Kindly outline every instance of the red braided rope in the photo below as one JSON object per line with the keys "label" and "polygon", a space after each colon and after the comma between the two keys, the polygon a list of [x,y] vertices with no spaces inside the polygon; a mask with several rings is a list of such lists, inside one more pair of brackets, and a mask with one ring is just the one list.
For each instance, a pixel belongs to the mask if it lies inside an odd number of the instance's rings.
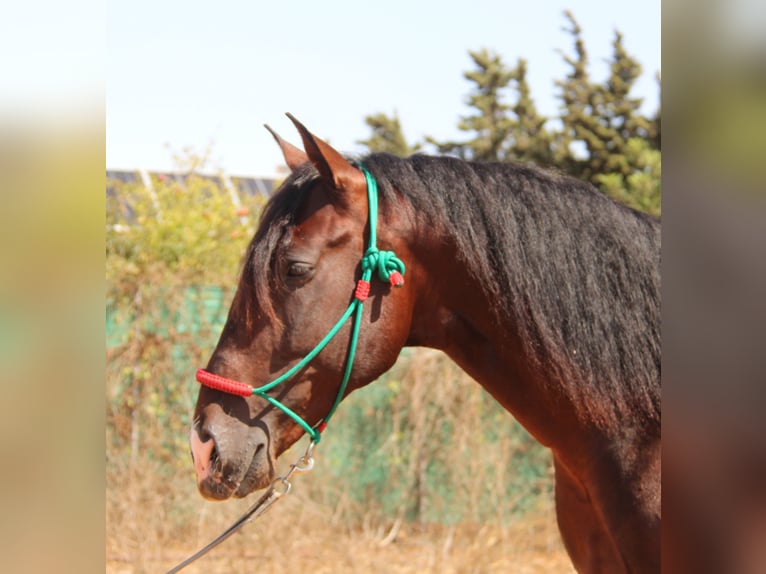
{"label": "red braided rope", "polygon": [[399,271],[392,271],[389,277],[390,284],[395,287],[401,287],[404,283],[404,279],[402,275]]}
{"label": "red braided rope", "polygon": [[355,298],[363,302],[368,298],[370,291],[370,282],[360,279],[357,283],[355,291]]}
{"label": "red braided rope", "polygon": [[232,380],[214,374],[202,369],[198,369],[196,373],[196,380],[203,385],[213,389],[236,395],[247,397],[252,396],[253,387],[245,383]]}

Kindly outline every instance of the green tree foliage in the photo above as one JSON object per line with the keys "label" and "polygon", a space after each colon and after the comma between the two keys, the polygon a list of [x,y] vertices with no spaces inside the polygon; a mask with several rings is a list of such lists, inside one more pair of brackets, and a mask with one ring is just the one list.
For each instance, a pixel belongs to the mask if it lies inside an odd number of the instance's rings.
{"label": "green tree foliage", "polygon": [[383,113],[379,113],[365,117],[365,122],[372,131],[370,138],[366,140],[360,140],[357,142],[367,147],[370,152],[384,152],[403,157],[407,157],[415,153],[421,148],[420,144],[408,144],[401,127],[400,121],[396,112],[391,118]]}
{"label": "green tree foliage", "polygon": [[[562,127],[556,150],[557,163],[568,173],[596,184],[606,193],[632,207],[659,214],[660,210],[660,170],[661,158],[658,148],[660,137],[660,112],[651,120],[640,113],[642,98],[631,97],[631,91],[641,72],[641,65],[626,52],[622,34],[615,31],[609,76],[603,84],[593,82],[588,73],[588,58],[582,37],[582,30],[571,13],[565,12],[570,25],[567,30],[573,36],[576,57],[563,56],[571,70],[564,81],[556,82],[560,89]],[[577,153],[577,144],[586,151],[582,154]]]}
{"label": "green tree foliage", "polygon": [[558,84],[561,88],[563,135],[562,142],[568,147],[560,151],[564,157],[571,152],[572,142],[581,142],[586,148],[586,159],[569,158],[569,165],[574,175],[593,181],[596,175],[615,172],[627,177],[634,169],[626,153],[627,142],[632,138],[650,139],[653,126],[652,122],[638,113],[643,100],[630,97],[631,88],[641,73],[640,64],[626,53],[623,43],[623,38],[619,31],[615,33],[609,77],[604,84],[593,83],[589,78],[586,68],[587,56],[580,34],[581,30],[572,16],[568,13],[572,27],[570,31],[575,39],[577,58],[564,57],[572,69],[566,80]]}
{"label": "green tree foliage", "polygon": [[[155,461],[171,460],[173,448],[184,450],[195,384],[187,370],[189,365],[203,364],[205,348],[211,349],[226,313],[222,301],[236,284],[240,259],[253,232],[264,199],[252,197],[247,204],[237,206],[220,181],[197,173],[204,163],[191,157],[181,163],[186,175],[181,180],[171,177],[154,177],[149,189],[142,184],[109,183],[116,191],[107,198],[106,229],[107,331],[107,434],[111,456],[123,464],[134,465],[140,452],[152,451]],[[167,444],[160,444],[150,439],[160,435]]]}
{"label": "green tree foliage", "polygon": [[[117,275],[123,279],[127,279],[126,271],[132,272],[138,288],[142,278],[154,268],[163,273],[173,273],[196,278],[201,283],[209,282],[218,272],[228,275],[237,267],[239,255],[234,255],[243,242],[253,229],[253,221],[241,222],[229,195],[208,179],[192,174],[182,184],[173,179],[154,179],[151,190],[139,185],[128,186],[115,183],[120,190],[116,197],[110,197],[107,212],[108,231],[106,245],[107,279]],[[117,205],[117,197],[130,200],[134,221],[127,221],[122,206]]]}
{"label": "green tree foliage", "polygon": [[515,68],[509,68],[498,54],[483,49],[468,52],[476,68],[465,73],[464,77],[475,85],[466,100],[474,113],[461,118],[458,124],[460,130],[469,133],[472,137],[465,141],[438,142],[433,138],[426,138],[441,153],[449,153],[465,159],[480,161],[527,161],[547,165],[552,162],[552,137],[545,127],[547,119],[539,115],[527,81],[527,61],[521,58]]}
{"label": "green tree foliage", "polygon": [[[555,82],[560,102],[560,112],[554,126],[538,112],[527,81],[528,63],[521,58],[513,69],[508,67],[499,55],[486,49],[469,52],[474,68],[464,73],[471,86],[466,102],[471,112],[460,118],[456,127],[470,136],[463,141],[439,141],[431,137],[425,139],[437,152],[454,155],[467,160],[532,162],[538,165],[549,166],[599,186],[605,193],[635,208],[660,214],[661,109],[652,118],[641,114],[642,99],[632,96],[633,88],[642,71],[640,63],[625,49],[623,34],[615,30],[608,76],[603,82],[594,81],[589,74],[589,60],[580,26],[570,11],[566,11],[567,31],[573,39],[574,55],[560,52],[569,69],[566,77]],[[374,131],[388,118],[372,115],[367,121]],[[374,133],[371,139],[363,142],[373,151],[382,147]],[[387,129],[391,134],[402,133],[398,120]]]}
{"label": "green tree foliage", "polygon": [[560,89],[559,97],[562,102],[562,112],[560,116],[563,128],[556,133],[554,155],[556,162],[565,172],[580,177],[584,174],[586,161],[576,157],[573,151],[573,142],[578,141],[584,142],[589,151],[588,141],[598,127],[590,112],[593,108],[592,102],[596,97],[596,89],[589,76],[587,52],[581,35],[582,30],[570,12],[566,10],[565,15],[571,27],[564,29],[573,37],[576,56],[572,57],[560,52],[570,69],[565,79],[554,82]]}
{"label": "green tree foliage", "polygon": [[595,182],[606,194],[631,207],[659,216],[661,209],[661,154],[659,150],[653,148],[648,140],[637,138],[632,138],[627,141],[623,152],[627,162],[631,167],[631,171],[626,175],[618,171],[602,174],[596,174]]}
{"label": "green tree foliage", "polygon": [[526,59],[520,59],[512,74],[518,96],[516,103],[510,108],[515,116],[510,133],[510,145],[507,158],[517,161],[529,161],[539,165],[549,165],[553,163],[553,135],[544,127],[548,119],[539,115],[527,81],[527,63]]}
{"label": "green tree foliage", "polygon": [[466,72],[464,77],[475,84],[474,90],[468,97],[468,105],[476,110],[474,114],[462,117],[458,125],[459,130],[475,134],[473,138],[464,144],[470,149],[470,159],[482,161],[499,161],[504,158],[505,146],[512,129],[512,121],[508,116],[511,106],[504,101],[503,94],[513,79],[513,72],[506,67],[498,54],[483,49],[477,52],[468,52],[477,68],[476,70]]}
{"label": "green tree foliage", "polygon": [[467,103],[474,113],[460,118],[457,128],[474,136],[465,142],[438,142],[431,137],[426,140],[435,146],[439,152],[453,154],[464,159],[483,161],[501,161],[505,159],[507,143],[513,128],[513,121],[508,115],[512,107],[504,101],[504,94],[514,77],[513,71],[507,68],[499,55],[484,49],[478,51],[468,51],[476,69],[464,73],[464,77],[475,85],[468,97]]}

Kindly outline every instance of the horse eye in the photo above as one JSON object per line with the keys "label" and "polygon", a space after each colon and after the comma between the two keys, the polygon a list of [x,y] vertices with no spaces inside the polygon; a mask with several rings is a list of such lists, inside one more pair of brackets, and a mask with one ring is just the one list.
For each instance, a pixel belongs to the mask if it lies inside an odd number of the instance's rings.
{"label": "horse eye", "polygon": [[297,262],[293,262],[288,265],[287,276],[289,277],[296,278],[300,278],[308,276],[313,270],[313,268],[310,264]]}

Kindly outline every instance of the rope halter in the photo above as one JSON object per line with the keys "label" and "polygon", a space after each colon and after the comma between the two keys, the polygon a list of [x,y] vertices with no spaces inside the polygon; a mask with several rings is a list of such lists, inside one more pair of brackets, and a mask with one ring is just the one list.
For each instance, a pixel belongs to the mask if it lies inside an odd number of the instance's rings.
{"label": "rope halter", "polygon": [[[274,380],[260,387],[254,387],[245,383],[228,379],[201,369],[196,372],[196,380],[203,385],[222,392],[247,397],[255,394],[281,410],[309,434],[313,443],[319,443],[322,432],[335,412],[345,393],[351,374],[359,336],[363,305],[369,294],[372,275],[376,272],[379,279],[395,287],[400,287],[404,284],[405,264],[391,251],[380,251],[377,247],[377,239],[378,193],[376,180],[364,166],[357,164],[366,177],[369,212],[369,227],[370,231],[368,247],[361,261],[362,274],[357,283],[351,303],[339,320],[319,343],[295,365]],[[328,413],[313,426],[286,405],[267,394],[268,391],[293,377],[314,359],[335,336],[353,314],[352,332],[341,382],[334,401]]]}

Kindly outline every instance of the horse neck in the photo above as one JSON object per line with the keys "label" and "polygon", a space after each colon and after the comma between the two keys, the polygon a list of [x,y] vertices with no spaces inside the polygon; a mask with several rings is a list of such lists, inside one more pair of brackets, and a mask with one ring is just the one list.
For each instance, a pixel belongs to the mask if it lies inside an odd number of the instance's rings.
{"label": "horse neck", "polygon": [[444,352],[480,384],[540,442],[556,450],[571,449],[569,442],[584,425],[568,401],[546,377],[534,367],[535,361],[529,360],[513,323],[499,319],[493,310],[497,305],[486,294],[482,287],[458,261],[457,254],[448,237],[441,237],[431,228],[428,233],[417,233],[416,248],[411,252],[414,281],[408,286],[416,292],[408,346],[424,346],[438,349]]}

